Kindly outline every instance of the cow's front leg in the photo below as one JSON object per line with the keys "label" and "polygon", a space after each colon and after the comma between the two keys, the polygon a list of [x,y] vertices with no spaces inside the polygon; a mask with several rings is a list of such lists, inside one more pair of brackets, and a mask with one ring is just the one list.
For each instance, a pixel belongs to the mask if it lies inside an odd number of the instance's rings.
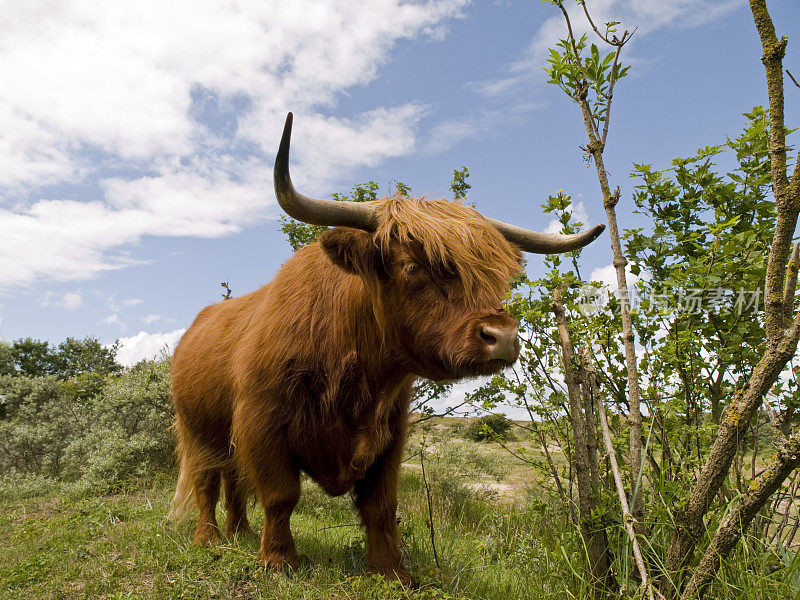
{"label": "cow's front leg", "polygon": [[290,529],[290,517],[300,495],[300,484],[299,471],[289,452],[288,443],[277,433],[271,437],[264,433],[270,431],[270,414],[252,410],[242,401],[234,416],[233,443],[238,460],[238,467],[252,484],[264,509],[264,525],[259,554],[264,566],[280,571],[287,567],[296,568],[299,563],[294,541]]}
{"label": "cow's front leg", "polygon": [[354,484],[355,502],[366,530],[368,561],[371,570],[392,579],[397,579],[408,586],[414,582],[403,564],[400,549],[401,540],[397,522],[397,494],[399,471],[405,436],[398,436],[381,456],[366,471],[364,478]]}
{"label": "cow's front leg", "polygon": [[300,488],[299,477],[295,474],[293,478],[288,477],[279,482],[270,482],[269,487],[260,489],[259,493],[264,509],[265,516],[264,525],[260,548],[260,557],[264,565],[277,570],[281,570],[287,567],[295,568],[299,565],[298,557],[290,528],[290,518],[300,494]]}

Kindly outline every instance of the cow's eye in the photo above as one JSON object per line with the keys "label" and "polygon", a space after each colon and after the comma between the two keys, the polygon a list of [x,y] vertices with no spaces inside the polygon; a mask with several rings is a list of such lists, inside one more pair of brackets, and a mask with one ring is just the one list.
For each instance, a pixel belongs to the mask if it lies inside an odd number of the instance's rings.
{"label": "cow's eye", "polygon": [[410,262],[405,265],[405,269],[408,275],[417,275],[421,273],[422,269],[419,264],[414,262]]}

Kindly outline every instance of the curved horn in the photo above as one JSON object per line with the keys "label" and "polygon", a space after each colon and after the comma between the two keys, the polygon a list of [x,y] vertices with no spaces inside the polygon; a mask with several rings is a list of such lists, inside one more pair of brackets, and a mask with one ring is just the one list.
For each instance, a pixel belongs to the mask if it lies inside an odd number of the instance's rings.
{"label": "curved horn", "polygon": [[368,206],[357,202],[340,202],[331,200],[310,198],[296,192],[291,180],[289,170],[289,152],[293,115],[290,111],[286,118],[284,130],[275,162],[273,175],[275,192],[279,203],[285,212],[295,219],[308,223],[318,225],[353,227],[373,232],[377,227],[377,216],[374,210]]}
{"label": "curved horn", "polygon": [[605,230],[605,225],[601,224],[580,233],[567,235],[543,233],[530,230],[490,218],[487,219],[497,228],[507,240],[518,246],[523,250],[531,253],[550,254],[567,252],[581,248],[595,240]]}

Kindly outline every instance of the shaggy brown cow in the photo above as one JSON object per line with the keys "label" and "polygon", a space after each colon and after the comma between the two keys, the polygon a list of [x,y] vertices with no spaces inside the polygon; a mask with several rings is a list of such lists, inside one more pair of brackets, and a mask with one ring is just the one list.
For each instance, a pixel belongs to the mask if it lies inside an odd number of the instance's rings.
{"label": "shaggy brown cow", "polygon": [[180,475],[173,504],[174,516],[184,514],[192,497],[201,512],[193,538],[204,544],[219,539],[215,510],[223,482],[227,512],[225,530],[228,535],[247,529],[246,498],[254,491],[266,512],[259,556],[265,565],[275,568],[297,565],[298,558],[288,523],[300,493],[300,471],[304,471],[332,496],[352,491],[366,531],[370,569],[408,583],[411,577],[402,565],[396,520],[398,472],[405,439],[412,384],[417,377],[444,380],[494,373],[517,360],[517,323],[501,306],[511,278],[520,271],[520,250],[544,253],[562,252],[581,247],[596,238],[602,227],[572,236],[541,234],[489,219],[456,202],[394,197],[363,204],[313,200],[295,192],[288,174],[288,155],[292,120],[289,114],[275,165],[275,189],[280,204],[292,217],[312,223],[339,226],[324,232],[319,241],[300,249],[281,269],[273,281],[253,293],[204,308],[177,346],[172,363],[172,390],[176,410]]}

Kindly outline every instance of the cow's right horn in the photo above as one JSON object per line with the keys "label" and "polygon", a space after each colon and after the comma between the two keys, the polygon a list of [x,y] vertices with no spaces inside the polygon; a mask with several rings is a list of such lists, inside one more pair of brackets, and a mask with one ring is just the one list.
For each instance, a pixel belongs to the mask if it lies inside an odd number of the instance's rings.
{"label": "cow's right horn", "polygon": [[605,225],[599,224],[587,230],[574,234],[553,234],[534,231],[488,217],[489,222],[497,228],[507,240],[515,244],[526,252],[542,254],[552,254],[568,252],[582,248],[596,239],[605,230]]}
{"label": "cow's right horn", "polygon": [[296,219],[308,223],[318,225],[352,227],[375,232],[378,222],[377,215],[371,207],[357,202],[340,202],[331,200],[310,198],[296,192],[291,180],[289,170],[289,152],[293,115],[290,111],[286,118],[285,125],[274,167],[274,187],[279,204],[287,214]]}

